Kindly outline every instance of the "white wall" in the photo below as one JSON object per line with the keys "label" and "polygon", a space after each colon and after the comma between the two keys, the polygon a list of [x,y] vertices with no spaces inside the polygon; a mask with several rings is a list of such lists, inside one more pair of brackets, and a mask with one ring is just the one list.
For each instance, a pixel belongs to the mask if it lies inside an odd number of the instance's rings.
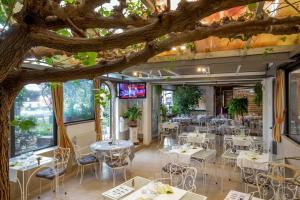
{"label": "white wall", "polygon": [[143,104],[143,140],[143,144],[148,145],[151,143],[152,139],[151,121],[152,117],[151,100],[152,102],[152,87],[150,83],[147,83],[147,90],[146,99],[144,99]]}
{"label": "white wall", "polygon": [[89,121],[87,122],[83,122],[76,124],[71,125],[66,125],[66,130],[69,137],[72,142],[75,140],[77,145],[78,145],[82,148],[87,148],[87,151],[89,151],[89,145],[95,142],[96,142],[95,122],[96,121]]}
{"label": "white wall", "polygon": [[273,79],[272,77],[270,78],[265,78],[262,82],[263,88],[263,140],[265,143],[266,147],[270,150],[272,149],[272,129],[269,128],[273,126]]}

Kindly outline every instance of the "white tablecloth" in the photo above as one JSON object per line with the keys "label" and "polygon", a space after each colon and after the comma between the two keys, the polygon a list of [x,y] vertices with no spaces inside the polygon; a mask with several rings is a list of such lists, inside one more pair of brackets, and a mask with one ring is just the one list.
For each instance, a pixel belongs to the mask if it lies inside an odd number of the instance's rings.
{"label": "white tablecloth", "polygon": [[252,141],[251,138],[251,137],[244,136],[240,135],[235,136],[234,134],[232,137],[233,145],[236,146],[241,146],[246,147],[250,146]]}
{"label": "white tablecloth", "polygon": [[261,170],[266,171],[268,170],[268,163],[271,159],[272,155],[268,153],[259,154],[249,151],[240,151],[240,152],[237,158],[237,166],[241,168],[245,168],[243,167],[249,168]]}
{"label": "white tablecloth", "polygon": [[[49,166],[47,167],[53,167],[54,165],[54,159],[55,158],[42,156],[33,155],[31,156],[24,158],[26,159],[21,159],[20,155],[19,157],[11,158],[9,162],[9,180],[13,182],[17,182],[17,172],[20,171],[24,172],[30,170],[34,168],[40,167],[44,166],[43,167]],[[40,157],[40,165],[38,165],[37,157]]]}
{"label": "white tablecloth", "polygon": [[191,159],[192,155],[204,149],[202,148],[198,148],[200,147],[194,148],[191,146],[183,145],[178,148],[171,149],[170,152],[177,153],[178,155],[178,161],[181,163],[185,163],[189,164]]}
{"label": "white tablecloth", "polygon": [[179,126],[177,122],[165,122],[162,124],[162,128],[165,129],[174,129],[179,127]]}
{"label": "white tablecloth", "polygon": [[124,149],[131,148],[130,159],[131,161],[134,157],[134,145],[131,141],[125,140],[117,140],[119,141],[115,141],[113,144],[109,144],[109,141],[103,141],[94,143],[90,145],[90,149],[94,152],[100,153],[100,155],[104,155],[108,153],[112,150],[117,149]]}
{"label": "white tablecloth", "polygon": [[182,198],[187,192],[186,190],[178,189],[180,188],[172,187],[172,189],[173,193],[169,194],[161,194],[157,195],[156,192],[158,186],[154,184],[162,185],[162,183],[156,183],[150,182],[150,183],[146,185],[140,189],[122,199],[125,200],[131,200],[144,199],[163,200],[178,200]]}

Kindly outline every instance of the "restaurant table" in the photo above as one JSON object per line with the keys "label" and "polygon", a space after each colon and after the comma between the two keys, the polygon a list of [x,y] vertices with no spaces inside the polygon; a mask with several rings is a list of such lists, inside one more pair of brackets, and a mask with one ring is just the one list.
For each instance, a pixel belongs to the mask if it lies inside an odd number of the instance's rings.
{"label": "restaurant table", "polygon": [[[43,168],[47,167],[54,168],[55,160],[55,158],[36,155],[27,155],[26,154],[12,158],[10,158],[9,163],[9,180],[12,182],[18,183],[20,190],[21,196],[21,200],[26,200],[27,198],[28,191],[27,190],[32,176],[38,171]],[[56,194],[58,193],[58,177],[56,177],[55,180],[55,184],[57,193]],[[22,173],[21,174],[21,181],[18,177],[18,172]],[[39,164],[37,158],[39,158],[40,159]],[[32,173],[31,170],[35,170]]]}
{"label": "restaurant table", "polygon": [[99,157],[102,157],[110,153],[110,151],[118,149],[126,149],[130,148],[130,153],[129,157],[131,161],[133,160],[134,156],[134,145],[131,141],[127,140],[121,140],[111,141],[113,142],[109,141],[103,140],[105,141],[101,141],[91,144],[90,147],[91,151],[96,152]]}
{"label": "restaurant table", "polygon": [[[127,199],[134,200],[138,199],[140,198],[135,198],[138,194],[142,194],[147,193],[145,186],[147,186],[150,182],[151,184],[151,180],[141,177],[137,176],[114,188],[103,193],[102,194],[102,195],[104,199],[113,200],[129,200]],[[206,200],[207,198],[208,197],[188,191],[182,190],[178,188],[173,188],[173,191],[180,191],[182,197],[179,199],[182,200]],[[159,195],[154,198],[154,200],[169,200],[169,199],[166,195]],[[172,200],[179,200],[175,196],[175,199],[173,194],[169,194],[172,195]],[[160,198],[160,196],[163,197],[163,196],[166,198]]]}
{"label": "restaurant table", "polygon": [[174,129],[179,128],[179,124],[176,122],[166,122],[162,123],[162,128],[165,129]]}
{"label": "restaurant table", "polygon": [[171,120],[174,122],[187,123],[191,123],[192,122],[192,118],[190,117],[176,117]]}
{"label": "restaurant table", "polygon": [[199,147],[194,147],[191,145],[181,145],[179,146],[173,146],[173,148],[168,152],[177,153],[178,155],[178,160],[181,164],[182,163],[190,164],[191,158],[194,154],[204,149]]}
{"label": "restaurant table", "polygon": [[260,154],[252,151],[240,151],[238,156],[237,159],[237,166],[241,168],[250,168],[259,170],[268,171],[270,162],[273,162],[276,157],[275,155],[268,153],[264,153]]}
{"label": "restaurant table", "polygon": [[[225,166],[230,165],[228,166],[233,167],[234,170],[230,170],[228,174],[229,176],[229,181],[231,180],[230,177],[231,177],[231,173],[233,173],[236,169],[236,161],[239,154],[239,152],[238,150],[234,152],[233,151],[232,149],[228,149],[221,155],[222,165],[222,166],[225,172]],[[221,182],[221,188],[223,192],[224,181],[224,178],[222,175]]]}
{"label": "restaurant table", "polygon": [[208,133],[202,132],[197,133],[193,132],[184,132],[178,136],[178,138],[179,142],[183,142],[182,143],[186,142],[187,138],[187,137],[191,137],[195,136],[193,137],[201,136],[203,133],[205,137],[204,139],[206,143],[207,142],[209,144],[209,148],[213,148],[213,149],[215,148],[216,138],[215,134]]}

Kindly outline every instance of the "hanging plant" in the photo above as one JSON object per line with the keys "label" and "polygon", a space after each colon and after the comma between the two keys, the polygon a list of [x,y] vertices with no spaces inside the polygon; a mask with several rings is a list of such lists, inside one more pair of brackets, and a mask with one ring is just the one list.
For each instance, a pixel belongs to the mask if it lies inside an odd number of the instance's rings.
{"label": "hanging plant", "polygon": [[248,112],[248,99],[246,98],[233,98],[229,103],[228,107],[228,111],[231,116],[233,117],[242,116],[242,121],[244,124],[244,122],[243,118],[244,114]]}
{"label": "hanging plant", "polygon": [[260,107],[262,104],[263,93],[262,88],[262,84],[260,83],[256,83],[255,88],[254,86],[255,97],[254,101],[256,105]]}

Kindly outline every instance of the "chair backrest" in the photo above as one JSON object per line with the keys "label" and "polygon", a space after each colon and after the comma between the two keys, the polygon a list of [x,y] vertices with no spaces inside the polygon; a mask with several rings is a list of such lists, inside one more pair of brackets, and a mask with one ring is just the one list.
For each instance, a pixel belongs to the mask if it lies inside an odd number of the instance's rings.
{"label": "chair backrest", "polygon": [[270,199],[274,200],[281,199],[299,199],[299,193],[298,189],[299,185],[299,178],[300,174],[296,171],[295,174],[292,178],[288,178],[281,174],[281,173],[287,169],[284,168],[288,168],[289,170],[293,170],[293,168],[289,168],[288,166],[282,166],[276,166],[276,171],[278,170],[281,171],[278,176],[273,174],[274,167],[271,173],[267,174],[262,173],[258,173],[256,176],[256,182],[258,189],[259,197],[265,199]]}
{"label": "chair backrest", "polygon": [[105,162],[114,163],[115,166],[123,166],[124,163],[129,162],[129,156],[131,152],[130,148],[117,148],[115,149],[111,149],[108,154],[107,153],[104,157],[104,160]]}
{"label": "chair backrest", "polygon": [[58,147],[58,148],[54,150],[54,158],[56,159],[56,163],[60,163],[59,166],[65,168],[67,168],[67,165],[69,161],[70,156],[70,152],[71,152],[70,148],[66,148]]}
{"label": "chair backrest", "polygon": [[165,164],[170,163],[177,163],[178,161],[178,154],[174,152],[170,152],[169,149],[161,149],[159,150],[160,156],[160,161],[162,168]]}
{"label": "chair backrest", "polygon": [[184,178],[183,189],[189,191],[195,192],[196,190],[196,186],[195,182],[197,174],[197,169],[194,167],[185,167]]}
{"label": "chair backrest", "polygon": [[205,143],[205,134],[192,134],[187,136],[187,141],[188,143],[197,144],[201,145]]}
{"label": "chair backrest", "polygon": [[80,152],[81,147],[79,145],[73,144],[74,152],[76,161],[77,160],[81,157],[81,150]]}

